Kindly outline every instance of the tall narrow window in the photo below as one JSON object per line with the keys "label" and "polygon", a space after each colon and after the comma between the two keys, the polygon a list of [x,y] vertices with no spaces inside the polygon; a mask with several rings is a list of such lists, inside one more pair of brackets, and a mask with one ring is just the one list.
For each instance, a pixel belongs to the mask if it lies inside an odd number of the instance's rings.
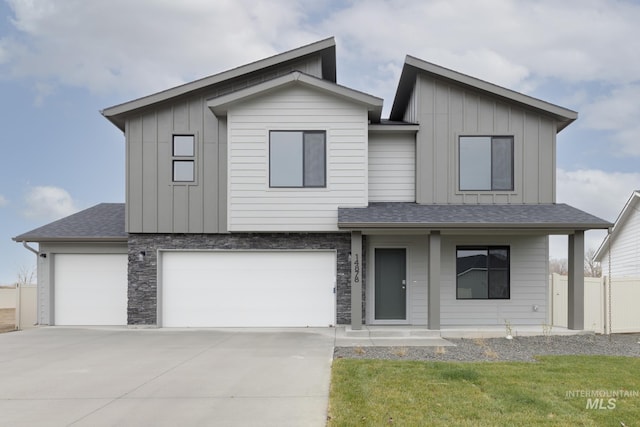
{"label": "tall narrow window", "polygon": [[173,155],[172,166],[173,171],[172,176],[173,182],[195,182],[195,139],[194,135],[174,135],[172,143],[172,157]]}
{"label": "tall narrow window", "polygon": [[456,268],[457,272],[456,291],[457,299],[510,299],[510,272],[509,247],[503,246],[486,246],[484,247],[458,247],[456,251]]}
{"label": "tall narrow window", "polygon": [[270,187],[326,187],[326,133],[322,131],[270,131]]}
{"label": "tall narrow window", "polygon": [[513,177],[513,136],[460,136],[459,141],[459,188],[463,191],[510,191],[514,190]]}

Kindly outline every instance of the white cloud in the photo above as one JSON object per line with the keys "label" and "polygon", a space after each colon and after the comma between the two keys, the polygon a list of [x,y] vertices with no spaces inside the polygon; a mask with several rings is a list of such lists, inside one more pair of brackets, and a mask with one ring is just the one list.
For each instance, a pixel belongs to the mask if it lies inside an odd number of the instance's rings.
{"label": "white cloud", "polygon": [[26,208],[24,211],[25,216],[36,219],[55,220],[74,213],[78,211],[75,203],[70,194],[65,190],[61,188],[52,186],[37,186],[31,188],[27,193],[25,197]]}
{"label": "white cloud", "polygon": [[638,119],[640,115],[640,84],[630,84],[615,88],[605,96],[596,99],[592,102],[583,107],[584,126],[592,129],[612,132],[613,136],[612,140],[618,146],[614,154],[623,155],[640,156],[640,123]]}
{"label": "white cloud", "polygon": [[[607,172],[595,169],[570,171],[557,169],[557,202],[565,203],[613,223],[633,191],[640,188],[640,173],[629,173]],[[566,236],[552,237],[550,252],[550,258],[567,258]],[[585,235],[585,250],[590,248],[597,249],[605,236],[607,231],[588,231]]]}
{"label": "white cloud", "polygon": [[104,92],[119,91],[127,96],[143,95],[333,35],[339,40],[340,61],[361,65],[354,73],[395,87],[395,77],[379,67],[369,67],[371,57],[380,63],[400,64],[407,53],[516,90],[530,91],[547,78],[558,78],[568,81],[609,81],[622,83],[635,81],[640,73],[640,38],[637,23],[640,19],[640,3],[613,1],[568,1],[542,0],[534,2],[511,0],[442,0],[422,1],[400,0],[356,0],[344,3],[277,0],[266,2],[239,0],[176,2],[113,0],[41,0],[37,2],[9,0],[16,34],[0,40],[0,57],[10,58],[0,72]]}
{"label": "white cloud", "polygon": [[9,202],[3,195],[0,195],[0,207],[6,206]]}
{"label": "white cloud", "polygon": [[13,25],[21,37],[3,40],[13,60],[6,65],[13,76],[25,76],[66,85],[83,87],[98,92],[118,91],[122,93],[142,95],[274,54],[280,51],[316,40],[320,37],[298,29],[304,16],[296,6],[283,1],[254,4],[248,0],[220,1],[172,2],[113,0],[88,2],[80,0],[27,2],[12,0],[8,1],[14,13]]}

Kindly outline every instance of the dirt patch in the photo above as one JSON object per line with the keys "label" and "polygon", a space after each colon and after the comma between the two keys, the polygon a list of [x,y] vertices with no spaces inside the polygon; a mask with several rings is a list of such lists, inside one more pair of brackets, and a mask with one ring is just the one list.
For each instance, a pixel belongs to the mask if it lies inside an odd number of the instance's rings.
{"label": "dirt patch", "polygon": [[12,309],[0,309],[0,333],[7,332],[15,330],[15,309],[11,308]]}

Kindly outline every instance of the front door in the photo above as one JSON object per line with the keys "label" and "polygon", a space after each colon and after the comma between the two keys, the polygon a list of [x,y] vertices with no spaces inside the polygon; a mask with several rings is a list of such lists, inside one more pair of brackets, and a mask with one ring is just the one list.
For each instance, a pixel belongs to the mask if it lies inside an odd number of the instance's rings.
{"label": "front door", "polygon": [[406,249],[402,248],[375,248],[375,308],[374,312],[375,320],[406,320]]}

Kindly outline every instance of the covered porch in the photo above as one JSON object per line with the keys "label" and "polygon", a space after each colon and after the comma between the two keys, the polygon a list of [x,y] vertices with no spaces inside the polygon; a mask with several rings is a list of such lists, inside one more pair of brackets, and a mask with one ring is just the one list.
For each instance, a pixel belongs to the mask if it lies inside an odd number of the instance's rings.
{"label": "covered porch", "polygon": [[[495,332],[504,335],[507,328],[517,329],[523,334],[543,334],[543,326],[550,323],[547,316],[548,256],[548,236],[552,234],[567,234],[569,268],[568,331],[582,331],[584,327],[584,231],[591,229],[606,229],[612,224],[565,204],[523,205],[423,205],[412,203],[372,203],[366,208],[339,208],[338,226],[342,229],[351,231],[351,322],[348,327],[352,334],[372,327],[403,326],[436,332],[443,336],[469,335]],[[506,276],[507,288],[485,298],[474,298],[477,289],[466,289],[460,283],[459,260],[463,251],[470,253],[484,253],[484,260],[492,259],[492,252],[504,253],[505,273],[496,268],[493,277]],[[388,280],[385,275],[398,282],[399,303],[389,311],[383,302],[394,300],[394,294],[381,291],[374,281]],[[489,268],[471,268],[466,273],[466,282],[473,282],[473,274],[488,275]],[[396,265],[402,266],[404,253],[408,270],[403,278],[401,269],[386,261],[385,256],[400,258]],[[403,294],[405,299],[405,315],[402,311]],[[485,278],[482,284],[493,281]]]}

